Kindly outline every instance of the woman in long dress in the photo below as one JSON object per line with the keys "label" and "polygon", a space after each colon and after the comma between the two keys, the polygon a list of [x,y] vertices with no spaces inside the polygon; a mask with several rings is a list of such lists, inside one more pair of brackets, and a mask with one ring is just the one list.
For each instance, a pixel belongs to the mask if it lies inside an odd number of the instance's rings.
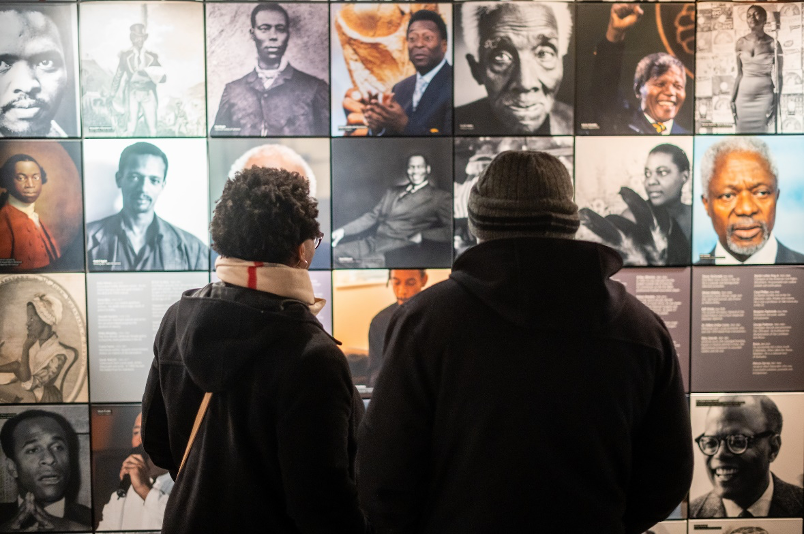
{"label": "woman in long dress", "polygon": [[767,19],[766,9],[753,4],[747,11],[746,21],[751,33],[739,38],[735,46],[737,74],[732,94],[731,105],[737,133],[767,133],[776,131],[773,127],[778,103],[778,98],[782,90],[782,77],[779,73],[783,73],[783,55],[781,45],[763,30]]}

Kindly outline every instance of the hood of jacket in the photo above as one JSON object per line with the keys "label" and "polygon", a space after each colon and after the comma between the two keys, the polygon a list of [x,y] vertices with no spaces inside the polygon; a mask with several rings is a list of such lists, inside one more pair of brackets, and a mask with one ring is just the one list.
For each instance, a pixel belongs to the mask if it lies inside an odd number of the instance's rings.
{"label": "hood of jacket", "polygon": [[182,360],[192,380],[207,392],[220,392],[233,388],[243,368],[255,358],[270,358],[272,348],[296,325],[308,323],[325,332],[306,304],[297,300],[219,282],[200,289],[185,292],[178,304],[176,319],[177,346]]}
{"label": "hood of jacket", "polygon": [[468,250],[455,261],[450,277],[499,315],[518,326],[526,327],[536,325],[545,328],[560,330],[604,331],[610,320],[619,313],[626,292],[624,286],[608,278],[622,268],[621,256],[612,249],[598,244],[578,240],[551,238],[510,238],[484,242]]}

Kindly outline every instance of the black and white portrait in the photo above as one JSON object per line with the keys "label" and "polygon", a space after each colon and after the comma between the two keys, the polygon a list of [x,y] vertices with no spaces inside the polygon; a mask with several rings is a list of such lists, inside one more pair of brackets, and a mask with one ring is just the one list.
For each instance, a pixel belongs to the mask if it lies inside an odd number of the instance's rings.
{"label": "black and white portrait", "polygon": [[585,30],[578,34],[577,59],[577,85],[576,133],[589,135],[687,135],[691,133],[694,86],[696,7],[694,3],[583,3],[577,5],[577,25]]}
{"label": "black and white portrait", "polygon": [[702,518],[801,517],[804,512],[804,490],[802,486],[802,473],[804,465],[804,393],[788,394],[734,394],[728,395],[698,394],[691,396],[691,417],[695,456],[695,470],[690,492],[689,518]]}
{"label": "black and white portrait", "polygon": [[89,271],[185,271],[208,270],[207,162],[205,141],[201,139],[139,141],[110,139],[84,141],[86,202],[86,249]]}
{"label": "black and white portrait", "polygon": [[456,32],[456,66],[455,131],[460,134],[483,135],[556,135],[573,134],[574,71],[574,5],[565,3],[517,2],[466,2],[457,6],[460,25]]}
{"label": "black and white portrait", "polygon": [[452,168],[450,139],[408,139],[403,140],[381,139],[346,139],[333,141],[333,230],[332,234],[333,268],[421,267],[450,267],[452,258]]}
{"label": "black and white portrait", "polygon": [[455,138],[455,170],[453,215],[454,219],[454,248],[456,257],[477,243],[477,239],[468,228],[468,202],[471,189],[477,182],[480,175],[496,155],[506,150],[534,150],[546,152],[558,158],[568,169],[570,176],[573,176],[573,137],[483,137],[479,138]]}
{"label": "black and white portrait", "polygon": [[[297,139],[281,138],[279,139],[213,139],[209,140],[210,160],[210,218],[223,189],[226,180],[234,177],[235,173],[253,166],[282,168],[297,172],[308,179],[310,186],[310,195],[318,200],[318,219],[324,239],[316,250],[310,269],[331,269],[331,246],[329,238],[331,228],[330,159],[329,139]],[[213,267],[217,254],[213,249],[212,256]]]}
{"label": "black and white portrait", "polygon": [[87,402],[87,344],[85,290],[84,274],[56,274],[50,275],[21,274],[0,276],[0,404]]}
{"label": "black and white portrait", "polygon": [[77,9],[75,5],[43,5],[4,3],[0,7],[0,64],[0,137],[50,137],[55,138],[78,137],[79,131],[77,78]]}
{"label": "black and white portrait", "polygon": [[167,470],[156,467],[143,447],[141,434],[142,416],[141,405],[102,405],[92,404],[90,418],[92,435],[93,497],[95,503],[93,528],[97,531],[116,531],[157,530],[161,529],[165,508],[174,483]]}
{"label": "black and white portrait", "polygon": [[0,531],[5,533],[34,532],[86,532],[91,530],[90,453],[89,422],[86,405],[45,405],[40,407],[6,406],[0,416],[0,443],[2,447],[0,475]]}
{"label": "black and white portrait", "polygon": [[212,136],[327,136],[329,131],[328,30],[329,9],[326,4],[298,4],[259,3],[255,4],[207,4],[207,35],[208,106]]}
{"label": "black and white portrait", "polygon": [[203,136],[206,129],[205,111],[204,40],[203,5],[193,2],[109,2],[82,3],[81,10],[81,97],[85,135],[89,137],[170,137]]}
{"label": "black and white portrait", "polygon": [[770,4],[707,2],[700,5],[696,38],[698,42],[697,68],[701,74],[696,87],[696,133],[801,133],[803,113],[797,104],[803,93],[801,79],[802,59],[801,3]]}
{"label": "black and white portrait", "polygon": [[609,245],[619,252],[625,264],[630,266],[657,265],[689,265],[691,261],[692,211],[692,137],[671,137],[666,144],[651,137],[576,138],[577,163],[575,176],[576,202],[580,208],[581,224],[577,238]]}
{"label": "black and white portrait", "polygon": [[80,141],[0,140],[0,271],[46,271],[63,272],[84,270],[83,235],[83,206],[81,170],[81,145]]}

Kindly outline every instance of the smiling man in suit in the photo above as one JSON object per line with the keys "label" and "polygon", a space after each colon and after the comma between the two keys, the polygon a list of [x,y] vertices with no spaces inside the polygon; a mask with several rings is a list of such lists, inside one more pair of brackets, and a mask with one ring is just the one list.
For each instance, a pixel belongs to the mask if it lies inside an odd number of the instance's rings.
{"label": "smiling man in suit", "polygon": [[452,131],[452,67],[445,58],[448,45],[448,34],[446,24],[438,13],[427,10],[419,10],[412,14],[407,31],[407,44],[409,57],[416,70],[416,74],[402,80],[394,86],[390,95],[380,95],[367,102],[364,111],[365,119],[372,135],[450,135]]}
{"label": "smiling man in suit", "polygon": [[695,439],[704,456],[707,474],[712,484],[711,491],[693,500],[690,506],[690,518],[755,517],[800,517],[804,511],[804,491],[802,487],[785,482],[772,472],[770,466],[776,459],[781,448],[782,416],[776,404],[766,395],[720,398],[717,405],[711,407],[707,415],[704,433]]}

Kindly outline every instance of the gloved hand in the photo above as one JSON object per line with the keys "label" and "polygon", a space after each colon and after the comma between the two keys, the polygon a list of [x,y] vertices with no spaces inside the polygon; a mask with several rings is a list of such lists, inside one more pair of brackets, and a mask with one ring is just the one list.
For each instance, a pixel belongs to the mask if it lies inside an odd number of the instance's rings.
{"label": "gloved hand", "polygon": [[630,209],[636,222],[620,215],[612,214],[602,217],[591,209],[583,208],[579,210],[580,222],[593,233],[593,239],[618,251],[622,257],[625,265],[666,265],[668,258],[668,238],[673,222],[666,210],[654,206],[628,187],[621,187],[619,194]]}

